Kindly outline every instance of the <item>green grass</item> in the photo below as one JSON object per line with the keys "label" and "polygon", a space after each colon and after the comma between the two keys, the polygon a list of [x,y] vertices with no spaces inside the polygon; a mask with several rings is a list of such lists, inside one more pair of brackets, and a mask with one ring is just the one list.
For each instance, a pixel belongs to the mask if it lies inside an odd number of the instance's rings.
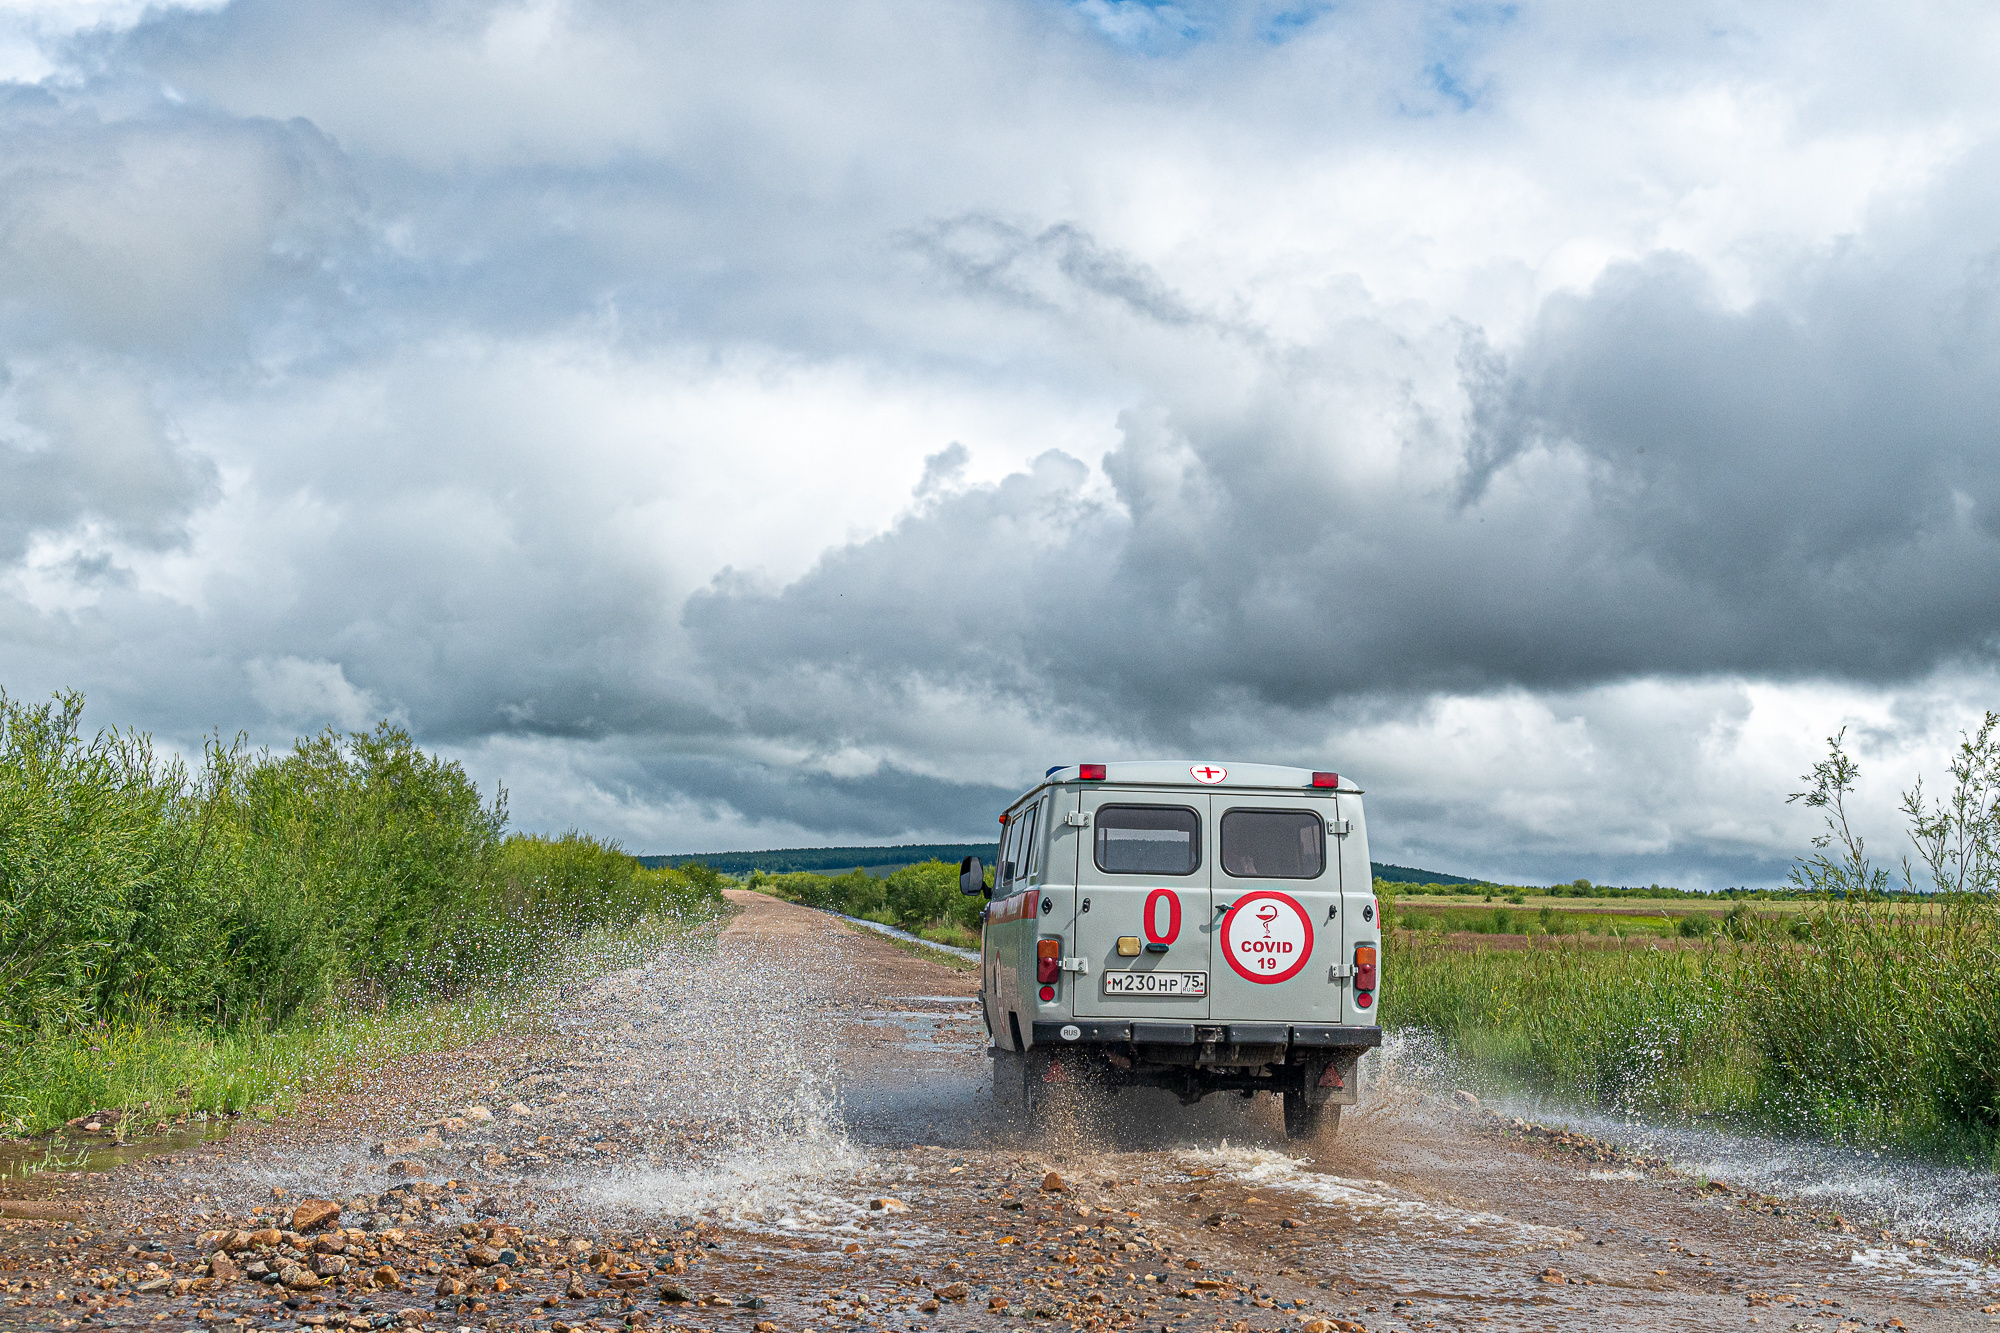
{"label": "green grass", "polygon": [[347,1013],[319,1022],[263,1031],[215,1029],[181,1023],[120,1020],[83,1032],[53,1034],[13,1052],[0,1066],[0,1104],[10,1130],[29,1135],[53,1131],[75,1116],[112,1109],[126,1113],[120,1130],[138,1136],[157,1123],[197,1114],[228,1114],[260,1107],[283,1114],[318,1082],[413,1053],[462,1047],[494,1035],[520,1019],[517,1012],[496,995],[478,994],[448,1001],[404,1002],[377,1013]]}
{"label": "green grass", "polygon": [[1518,950],[1455,950],[1420,934],[1398,939],[1384,979],[1383,1016],[1392,1027],[1425,1029],[1489,1080],[1489,1087],[1528,1087],[1607,1109],[1686,1115],[1746,1111],[1756,1087],[1744,1074],[1755,1067],[1731,995],[1732,956],[1720,950],[1677,952],[1587,950],[1563,946]]}
{"label": "green grass", "polygon": [[1490,1088],[1534,1089],[1586,1106],[1680,1117],[1701,1116],[1987,1167],[2000,1167],[2000,902],[1981,896],[1936,903],[1926,910],[1856,900],[1823,902],[1783,925],[1761,924],[1742,943],[1717,935],[1699,949],[1596,950],[1559,937],[1522,949],[1453,948],[1437,931],[1397,932],[1386,965],[1382,1017],[1393,1028],[1425,1030]]}
{"label": "green grass", "polygon": [[982,946],[982,938],[978,931],[953,923],[917,927],[913,932],[928,940],[958,948],[979,951]]}
{"label": "green grass", "polygon": [[302,1094],[334,1086],[405,1055],[461,1048],[507,1032],[532,1036],[542,1030],[563,989],[613,970],[638,964],[670,943],[706,934],[729,913],[719,897],[689,910],[650,914],[623,925],[596,927],[549,951],[533,969],[510,971],[448,998],[400,998],[372,1008],[351,1003],[273,1027],[217,1027],[153,1016],[108,1021],[87,1029],[52,1032],[0,1054],[0,1129],[25,1136],[53,1131],[80,1114],[114,1109],[125,1113],[119,1133],[136,1137],[156,1124],[194,1115],[292,1111]]}

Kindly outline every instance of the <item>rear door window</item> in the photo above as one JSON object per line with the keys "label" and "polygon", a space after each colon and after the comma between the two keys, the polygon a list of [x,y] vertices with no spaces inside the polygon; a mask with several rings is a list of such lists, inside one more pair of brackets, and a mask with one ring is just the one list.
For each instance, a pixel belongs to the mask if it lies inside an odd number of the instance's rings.
{"label": "rear door window", "polygon": [[1324,872],[1325,830],[1318,814],[1302,810],[1237,810],[1226,811],[1221,820],[1221,859],[1225,873],[1234,878],[1314,879]]}
{"label": "rear door window", "polygon": [[1185,876],[1193,874],[1201,863],[1201,824],[1199,814],[1192,808],[1144,805],[1101,805],[1094,817],[1094,858],[1097,869],[1109,873]]}

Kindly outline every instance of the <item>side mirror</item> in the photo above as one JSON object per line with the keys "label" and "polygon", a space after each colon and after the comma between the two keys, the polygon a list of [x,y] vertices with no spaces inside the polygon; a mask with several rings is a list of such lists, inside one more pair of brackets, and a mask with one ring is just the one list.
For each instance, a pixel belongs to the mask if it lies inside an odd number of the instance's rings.
{"label": "side mirror", "polygon": [[979,857],[965,857],[960,864],[960,890],[963,895],[970,896],[985,893],[984,867]]}

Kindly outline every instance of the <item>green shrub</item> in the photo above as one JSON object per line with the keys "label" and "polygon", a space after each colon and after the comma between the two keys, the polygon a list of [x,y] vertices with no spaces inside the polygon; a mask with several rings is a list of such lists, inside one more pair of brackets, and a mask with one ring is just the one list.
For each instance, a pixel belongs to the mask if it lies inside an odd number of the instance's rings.
{"label": "green shrub", "polygon": [[617,848],[573,832],[560,838],[506,837],[504,793],[485,801],[459,765],[425,753],[406,732],[385,723],[371,732],[303,738],[284,756],[211,741],[198,768],[157,757],[144,736],[106,731],[84,738],[80,694],[28,706],[0,694],[0,1043],[112,1021],[280,1025],[330,1002],[449,992],[498,973],[537,964],[557,937],[655,912],[715,911],[718,878],[700,866],[648,872]]}
{"label": "green shrub", "polygon": [[923,927],[956,928],[961,937],[971,933],[975,945],[981,911],[987,902],[983,896],[962,894],[960,890],[958,866],[954,863],[933,860],[898,868],[887,879],[887,901],[900,926],[913,930]]}

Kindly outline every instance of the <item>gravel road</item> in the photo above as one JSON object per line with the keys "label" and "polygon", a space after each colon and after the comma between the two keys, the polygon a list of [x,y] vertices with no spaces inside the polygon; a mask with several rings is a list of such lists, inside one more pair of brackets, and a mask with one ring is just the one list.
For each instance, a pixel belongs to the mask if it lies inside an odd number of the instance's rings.
{"label": "gravel road", "polygon": [[42,1210],[75,1210],[76,1219],[0,1221],[0,1328],[109,1328],[736,1329],[1225,1330],[1986,1329],[2000,1310],[2000,1281],[1974,1261],[1889,1239],[1803,1205],[1687,1176],[1603,1142],[1498,1117],[1428,1084],[1414,1055],[1391,1048],[1337,1137],[1304,1147],[1284,1142],[1276,1106],[1217,1096],[1192,1109],[1151,1093],[1108,1106],[1070,1103],[1038,1131],[995,1116],[974,976],[809,910],[735,891],[728,925],[566,995],[550,1027],[396,1066],[334,1102],[308,1100],[286,1121],[167,1151],[90,1177],[33,1177]]}

